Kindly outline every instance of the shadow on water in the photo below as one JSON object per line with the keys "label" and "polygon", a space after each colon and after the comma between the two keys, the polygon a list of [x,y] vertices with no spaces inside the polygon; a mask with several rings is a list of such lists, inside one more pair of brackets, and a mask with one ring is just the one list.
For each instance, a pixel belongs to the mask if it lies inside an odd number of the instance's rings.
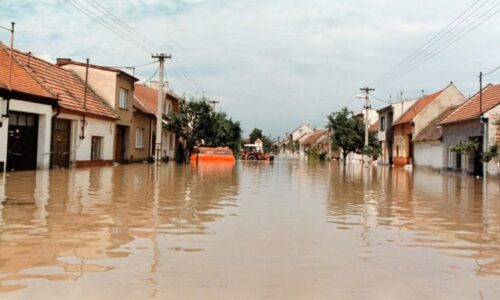
{"label": "shadow on water", "polygon": [[[0,181],[0,293],[26,288],[26,280],[44,279],[50,281],[76,281],[86,272],[105,272],[115,268],[103,260],[130,256],[131,249],[126,245],[137,239],[148,239],[158,246],[155,240],[162,235],[197,234],[208,234],[210,223],[224,217],[223,208],[236,206],[236,197],[238,193],[238,178],[234,165],[222,166],[202,166],[195,168],[170,164],[158,170],[152,165],[132,165],[102,168],[7,173]],[[204,249],[192,249],[173,247],[174,251],[201,251]]]}

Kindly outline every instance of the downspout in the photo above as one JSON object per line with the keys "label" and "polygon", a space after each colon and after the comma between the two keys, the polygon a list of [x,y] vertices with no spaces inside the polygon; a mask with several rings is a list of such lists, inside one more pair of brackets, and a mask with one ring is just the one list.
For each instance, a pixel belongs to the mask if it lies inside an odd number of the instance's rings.
{"label": "downspout", "polygon": [[86,66],[85,81],[84,100],[83,102],[84,110],[82,118],[81,130],[81,134],[79,138],[83,140],[84,138],[85,140],[85,135],[86,115],[86,110],[87,112],[86,104],[87,100],[88,80],[88,76],[89,64],[89,60],[87,57],[86,62]]}
{"label": "downspout", "polygon": [[56,97],[57,101],[57,109],[56,114],[52,116],[51,123],[51,128],[50,145],[51,149],[50,149],[49,168],[53,167],[52,166],[53,155],[52,155],[54,150],[53,147],[54,129],[54,127],[56,119],[60,113],[59,98],[59,97],[58,93]]}

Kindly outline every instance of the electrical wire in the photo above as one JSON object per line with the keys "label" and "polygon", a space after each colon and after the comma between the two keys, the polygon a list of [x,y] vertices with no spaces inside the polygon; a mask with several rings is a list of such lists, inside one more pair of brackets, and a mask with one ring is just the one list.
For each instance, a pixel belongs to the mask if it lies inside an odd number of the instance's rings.
{"label": "electrical wire", "polygon": [[481,74],[483,75],[483,77],[491,74],[496,72],[496,71],[500,70],[500,66],[497,67],[491,71],[490,71],[486,73]]}
{"label": "electrical wire", "polygon": [[[500,9],[496,10],[480,22],[475,24],[471,27],[469,27],[467,31],[462,32],[462,34],[454,38],[446,44],[445,44],[436,51],[438,52],[431,53],[425,57],[421,60],[409,66],[405,69],[395,74],[387,79],[378,86],[380,86],[398,77],[398,76],[402,76],[410,72],[421,65],[433,58],[457,42],[465,36],[487,21],[500,12]],[[490,10],[482,14],[481,16],[485,16]],[[494,6],[498,6],[500,3],[498,3]]]}
{"label": "electrical wire", "polygon": [[142,65],[126,66],[111,66],[111,68],[121,69],[130,68],[139,68],[151,65],[159,62],[160,61],[156,60],[155,61],[147,63],[141,64]]}
{"label": "electrical wire", "polygon": [[369,95],[373,97],[374,99],[387,104],[392,104],[392,102],[390,101],[385,100],[380,98],[376,96],[371,93]]}
{"label": "electrical wire", "polygon": [[388,71],[384,73],[371,82],[372,85],[377,82],[381,85],[388,82],[396,77],[407,73],[419,66],[443,51],[452,45],[499,12],[495,11],[489,15],[487,14],[500,4],[498,1],[485,8],[490,2],[489,0],[479,4],[480,0],[477,0],[444,28],[419,48],[402,61]]}
{"label": "electrical wire", "polygon": [[157,74],[159,70],[159,66],[151,76],[150,78],[149,78],[145,81],[140,84],[143,84],[144,85],[153,79]]}
{"label": "electrical wire", "polygon": [[468,11],[474,7],[480,0],[476,0],[473,4],[468,7],[458,16],[451,22],[420,47],[414,51],[400,62],[378,77],[371,82],[370,83],[376,82],[377,81],[385,76],[386,76],[408,61],[410,60],[423,50],[424,50],[434,41],[440,36],[444,35],[451,26],[464,15]]}

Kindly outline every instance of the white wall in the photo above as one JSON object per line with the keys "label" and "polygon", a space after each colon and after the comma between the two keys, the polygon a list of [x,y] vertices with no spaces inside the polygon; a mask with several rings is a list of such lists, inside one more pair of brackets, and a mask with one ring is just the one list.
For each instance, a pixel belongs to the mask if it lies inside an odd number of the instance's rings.
{"label": "white wall", "polygon": [[[7,158],[7,152],[8,130],[8,119],[4,118],[1,117],[4,113],[4,111],[3,110],[6,104],[6,100],[0,97],[0,116],[0,120],[2,123],[2,127],[0,127],[0,162],[4,162],[4,168],[5,170]],[[4,170],[0,170],[0,172],[5,171]]]}
{"label": "white wall", "polygon": [[92,136],[99,136],[103,137],[103,145],[102,160],[113,160],[114,152],[115,124],[113,121],[98,119],[86,116],[85,139],[80,139],[81,131],[81,123],[82,116],[62,113],[56,117],[62,119],[72,120],[71,129],[71,152],[70,159],[72,162],[77,161],[89,161],[91,158],[91,140]]}
{"label": "white wall", "polygon": [[[41,169],[50,168],[51,130],[51,123],[53,111],[51,106],[43,104],[29,102],[12,99],[10,102],[10,111],[24,112],[27,113],[38,114],[39,118],[38,136],[37,163],[37,168]],[[5,141],[5,149],[7,143]]]}
{"label": "white wall", "polygon": [[446,146],[441,143],[414,143],[414,165],[419,166],[423,166],[430,167],[434,169],[440,169],[446,166],[444,163],[445,154]]}
{"label": "white wall", "polygon": [[[492,123],[500,121],[500,105],[497,106],[490,110],[484,114],[488,119],[488,140],[487,145],[489,147],[497,143],[497,136],[500,136],[500,134],[498,131],[499,126]],[[491,175],[495,175],[500,174],[500,157],[496,157],[489,162],[487,166],[488,174]]]}

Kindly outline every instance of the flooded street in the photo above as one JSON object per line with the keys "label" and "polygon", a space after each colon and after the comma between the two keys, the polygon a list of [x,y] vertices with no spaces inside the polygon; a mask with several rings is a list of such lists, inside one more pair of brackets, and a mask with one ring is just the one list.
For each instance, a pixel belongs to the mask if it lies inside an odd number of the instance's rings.
{"label": "flooded street", "polygon": [[419,170],[411,172],[383,167],[365,168],[357,164],[343,169],[338,163],[310,164],[304,161],[278,161],[274,163],[242,163],[194,168],[170,163],[157,172],[152,165],[140,164],[100,168],[9,173],[0,180],[0,299],[337,299],[499,299],[500,293],[500,184],[493,179],[486,185],[479,179]]}

